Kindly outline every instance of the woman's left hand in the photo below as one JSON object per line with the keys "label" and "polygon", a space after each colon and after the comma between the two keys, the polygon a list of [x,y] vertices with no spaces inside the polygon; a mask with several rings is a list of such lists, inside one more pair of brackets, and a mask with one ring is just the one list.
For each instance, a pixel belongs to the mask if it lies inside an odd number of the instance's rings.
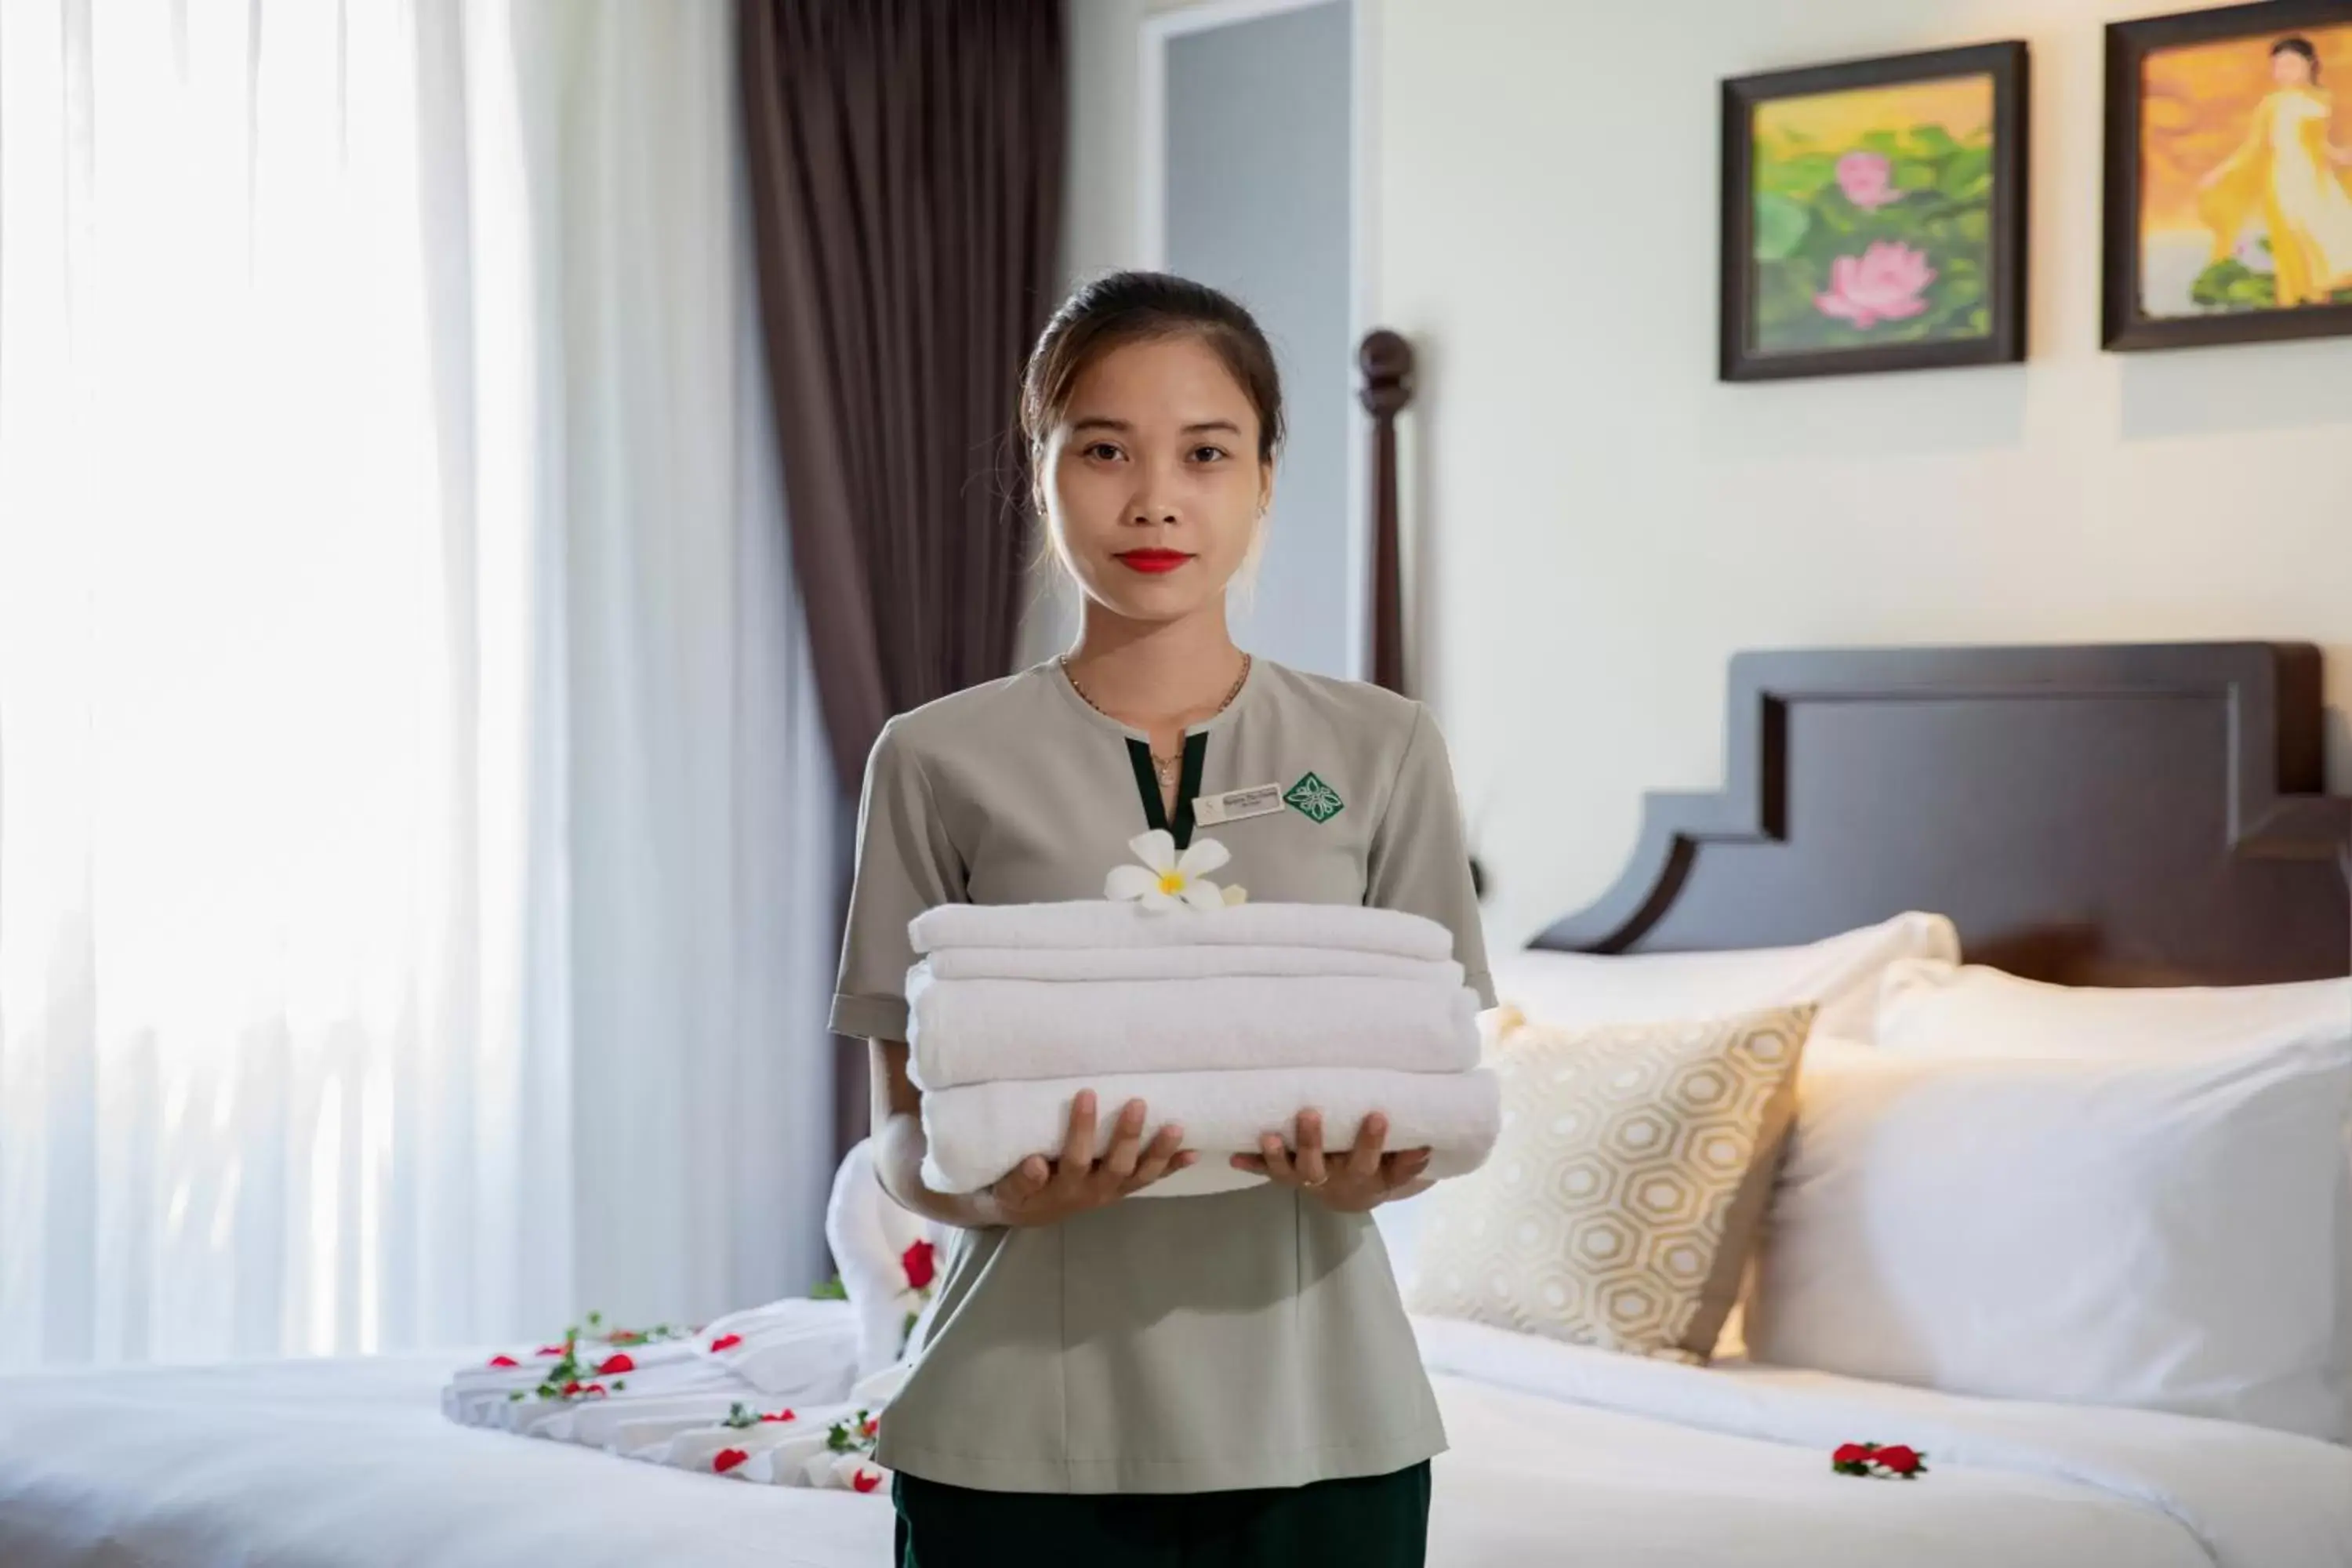
{"label": "woman's left hand", "polygon": [[1311,1109],[1301,1111],[1297,1118],[1295,1144],[1287,1147],[1275,1133],[1261,1137],[1261,1154],[1234,1154],[1230,1162],[1234,1168],[1265,1175],[1276,1184],[1309,1190],[1331,1210],[1363,1213],[1412,1187],[1424,1173],[1433,1152],[1427,1147],[1385,1153],[1382,1147],[1389,1124],[1378,1110],[1363,1119],[1355,1146],[1343,1153],[1326,1153],[1320,1113]]}

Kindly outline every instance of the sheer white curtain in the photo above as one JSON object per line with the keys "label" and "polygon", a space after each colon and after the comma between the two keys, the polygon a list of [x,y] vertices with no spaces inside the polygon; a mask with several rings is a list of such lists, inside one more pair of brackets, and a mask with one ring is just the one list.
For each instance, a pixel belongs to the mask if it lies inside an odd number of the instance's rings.
{"label": "sheer white curtain", "polygon": [[817,1274],[828,1123],[823,1006],[831,795],[763,440],[723,0],[666,5],[438,0],[74,0],[0,7],[0,1364],[368,1350],[545,1331],[588,1305],[629,1317],[698,1317],[803,1287]]}

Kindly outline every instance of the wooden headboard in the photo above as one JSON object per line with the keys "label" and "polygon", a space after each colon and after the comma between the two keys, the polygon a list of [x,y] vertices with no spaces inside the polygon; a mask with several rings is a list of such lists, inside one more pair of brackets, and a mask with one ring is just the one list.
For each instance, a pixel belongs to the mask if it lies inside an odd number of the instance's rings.
{"label": "wooden headboard", "polygon": [[[2352,799],[2323,795],[2320,656],[2307,644],[2232,643],[1775,652],[1740,655],[1731,663],[1725,790],[1649,797],[1638,846],[1620,881],[1594,903],[1542,931],[1533,946],[1604,952],[1708,950],[1803,942],[1914,909],[1941,912],[1957,921],[1968,957],[2027,976],[2078,984],[2257,984],[2352,973]],[[1372,456],[1374,562],[1394,563],[1397,525],[1393,420],[1410,397],[1411,348],[1392,333],[1374,333],[1360,354],[1376,437]],[[1401,679],[1404,663],[1393,572],[1375,567],[1374,667]]]}
{"label": "wooden headboard", "polygon": [[2323,712],[2318,650],[2307,645],[2252,643],[1783,652],[1740,655],[1731,663],[1727,786],[1720,794],[1651,795],[1636,852],[1619,882],[1592,905],[1542,931],[1533,946],[1612,952],[1768,946],[1808,941],[1916,908],[1954,919],[1969,958],[2031,977],[2078,984],[2235,984],[2335,977],[2352,973],[2352,799],[2320,795]]}

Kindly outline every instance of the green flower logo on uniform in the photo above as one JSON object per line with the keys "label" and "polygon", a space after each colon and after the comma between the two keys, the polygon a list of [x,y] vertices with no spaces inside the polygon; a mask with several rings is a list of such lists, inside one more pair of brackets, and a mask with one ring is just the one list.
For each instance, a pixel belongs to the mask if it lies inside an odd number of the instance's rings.
{"label": "green flower logo on uniform", "polygon": [[1328,821],[1344,808],[1344,802],[1335,789],[1310,771],[1302,776],[1284,795],[1285,802],[1318,824]]}

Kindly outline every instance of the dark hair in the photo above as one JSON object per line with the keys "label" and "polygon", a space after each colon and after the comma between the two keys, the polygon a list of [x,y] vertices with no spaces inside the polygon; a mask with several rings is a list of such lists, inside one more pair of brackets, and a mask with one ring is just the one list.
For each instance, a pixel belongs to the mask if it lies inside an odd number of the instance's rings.
{"label": "dark hair", "polygon": [[1045,327],[1027,362],[1021,387],[1020,421],[1033,465],[1084,372],[1105,354],[1134,342],[1194,336],[1214,351],[1250,401],[1259,419],[1258,457],[1270,463],[1284,435],[1279,378],[1273,352],[1256,321],[1240,303],[1213,288],[1166,273],[1120,270],[1088,280],[1072,291]]}
{"label": "dark hair", "polygon": [[2280,39],[2272,47],[2270,53],[2273,58],[2284,53],[2292,53],[2303,57],[2309,66],[2312,81],[2315,84],[2320,78],[2320,61],[2315,46],[2305,37],[2294,36]]}

